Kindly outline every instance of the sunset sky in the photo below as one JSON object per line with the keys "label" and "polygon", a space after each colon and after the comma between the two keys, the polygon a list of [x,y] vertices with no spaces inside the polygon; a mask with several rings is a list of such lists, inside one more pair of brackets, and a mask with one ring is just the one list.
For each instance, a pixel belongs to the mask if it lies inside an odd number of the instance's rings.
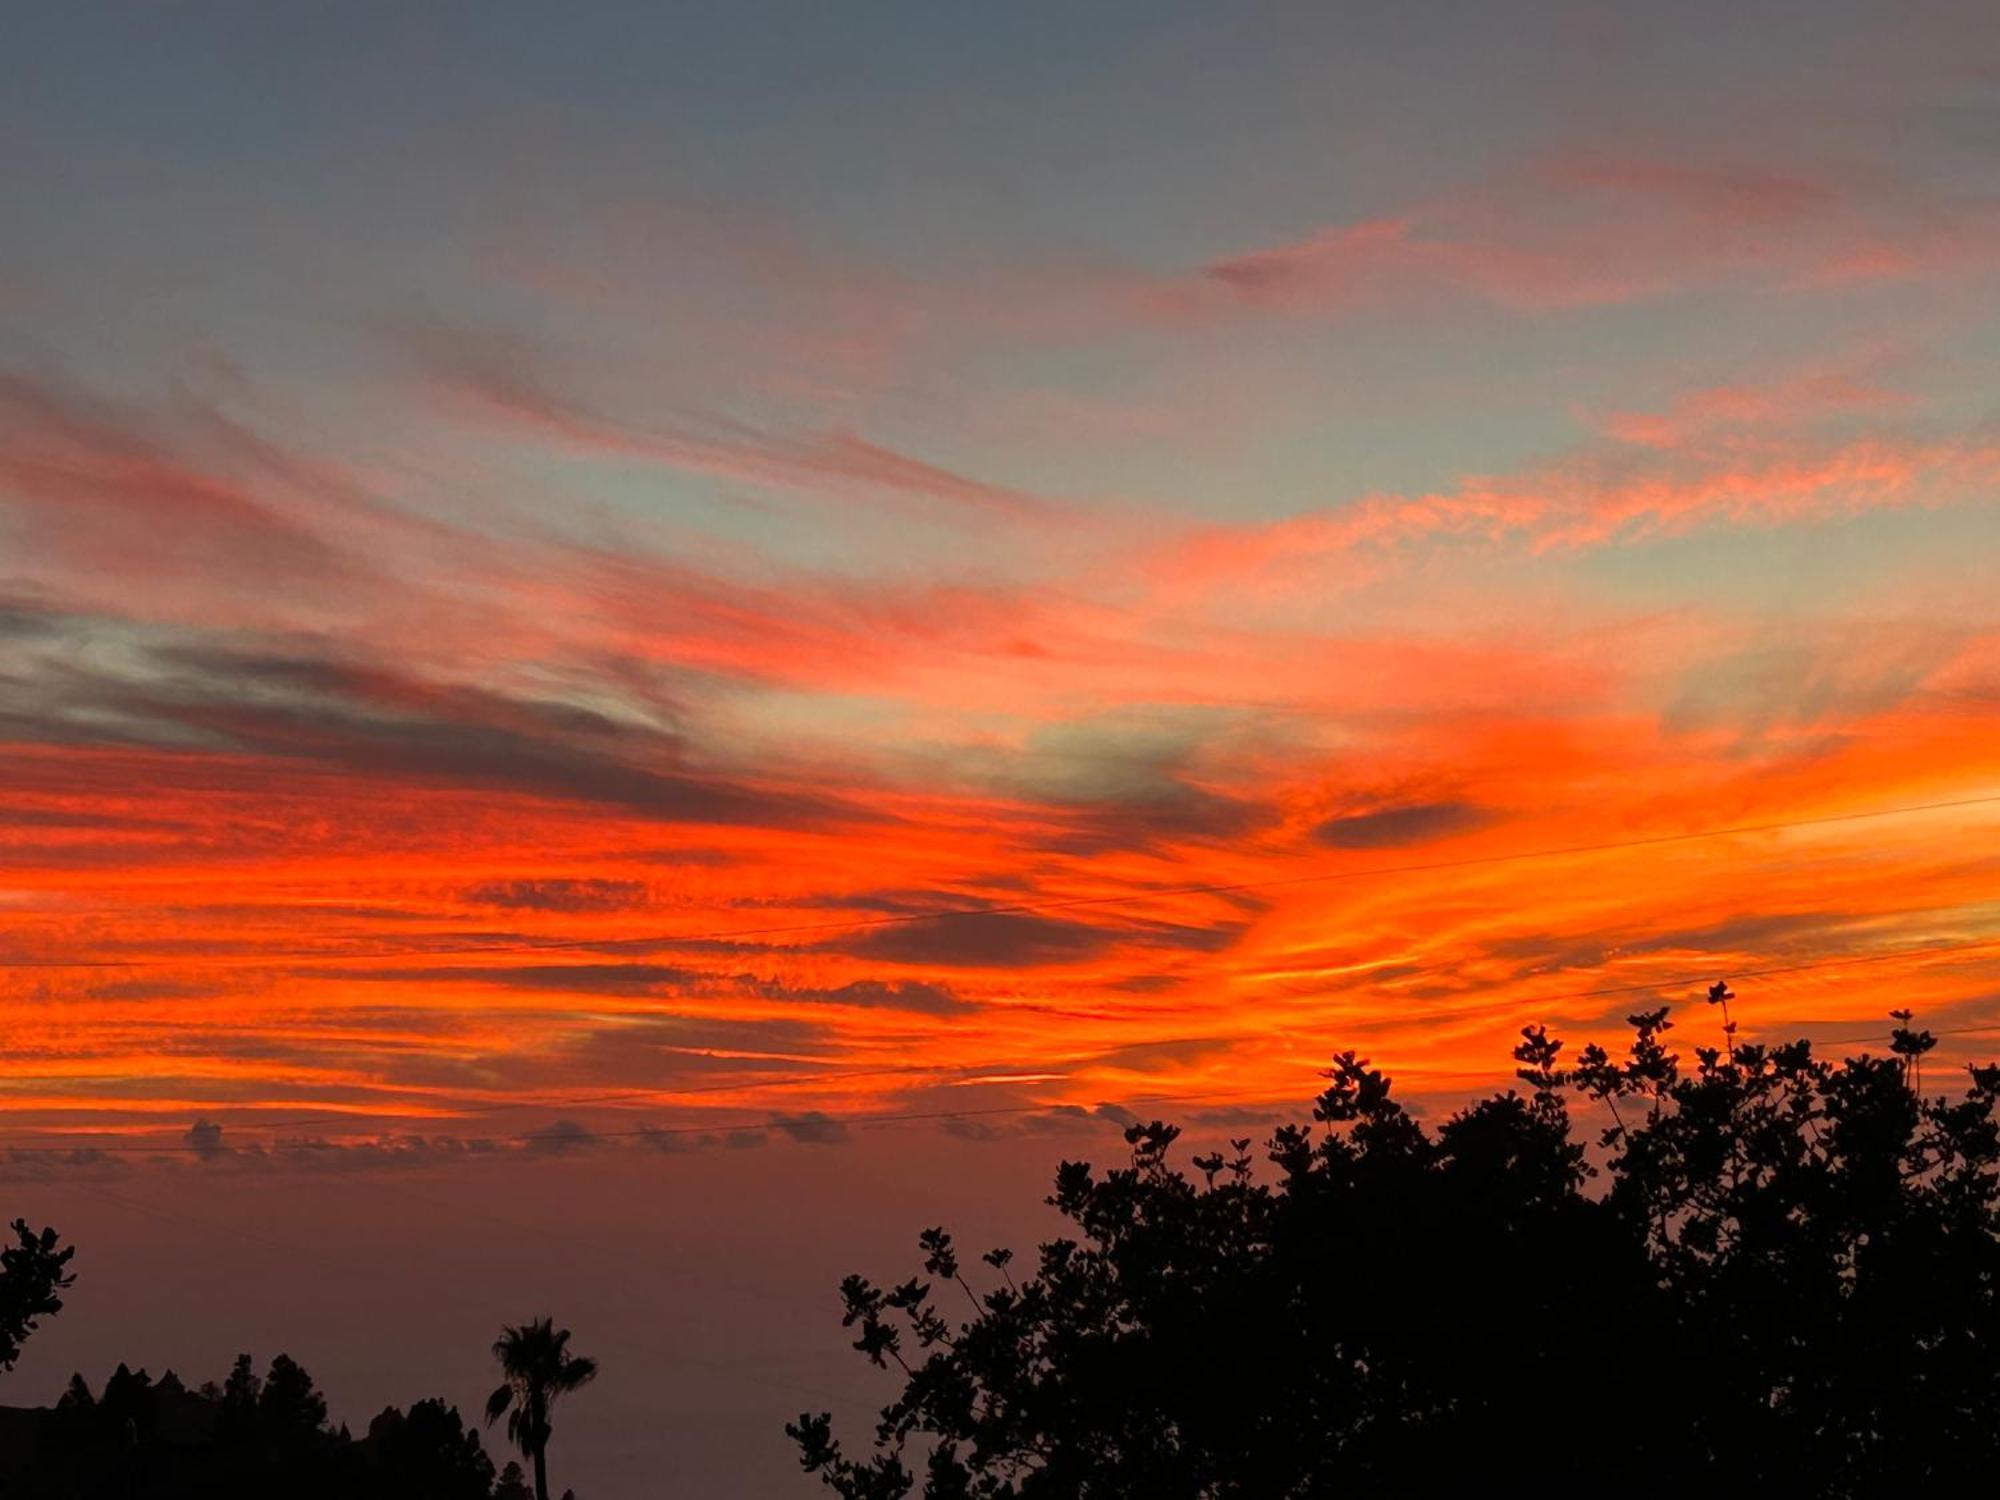
{"label": "sunset sky", "polygon": [[[1955,1060],[2000,1047],[2000,42],[1989,5],[800,5],[36,6],[11,17],[0,87],[0,1116],[7,1217],[83,1191],[274,1194],[299,1224],[335,1217],[332,1165],[422,1175],[455,1204],[504,1156],[606,1216],[636,1182],[767,1215],[774,1174],[806,1174],[828,1202],[895,1204],[890,1244],[927,1221],[895,1164],[1024,1183],[1132,1110],[1227,1125],[1303,1104],[1330,1052],[1352,1045],[1440,1101],[1498,1082],[1521,1024],[1610,1040],[1627,1012],[1733,981],[1743,1031],[1861,1043],[1911,1004]],[[823,1269],[799,1246],[771,1275],[811,1275],[825,1345],[841,1348]],[[92,1202],[104,1236],[170,1233]],[[1720,1036],[1698,1001],[1679,1011],[1687,1043]],[[34,1400],[67,1374],[29,1360]]]}

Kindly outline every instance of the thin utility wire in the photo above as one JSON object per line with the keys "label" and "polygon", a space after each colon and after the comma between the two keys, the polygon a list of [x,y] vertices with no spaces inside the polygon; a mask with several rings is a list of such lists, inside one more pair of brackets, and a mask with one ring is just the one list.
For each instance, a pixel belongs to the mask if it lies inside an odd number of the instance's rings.
{"label": "thin utility wire", "polygon": [[0,969],[63,969],[187,967],[239,962],[253,965],[279,960],[343,963],[429,957],[558,952],[614,952],[627,949],[653,949],[754,938],[873,929],[933,921],[1030,914],[1126,904],[1169,897],[1232,894],[1301,885],[1385,877],[1651,847],[2000,804],[2000,794],[1758,824],[1747,824],[1624,840],[1562,846],[1424,862],[1313,872],[1246,881],[1154,887],[1137,891],[752,928],[618,938],[514,940],[503,943],[420,946],[365,951],[312,949],[268,950],[261,953],[90,960],[0,959]]}
{"label": "thin utility wire", "polygon": [[[1912,1024],[1911,1030],[1936,1037],[2000,1033],[2000,1021],[1955,1027],[1929,1027]],[[1893,1033],[1879,1032],[1871,1034],[1837,1038],[1811,1039],[1815,1046],[1838,1046],[1874,1042],[1886,1042],[1893,1039]]]}

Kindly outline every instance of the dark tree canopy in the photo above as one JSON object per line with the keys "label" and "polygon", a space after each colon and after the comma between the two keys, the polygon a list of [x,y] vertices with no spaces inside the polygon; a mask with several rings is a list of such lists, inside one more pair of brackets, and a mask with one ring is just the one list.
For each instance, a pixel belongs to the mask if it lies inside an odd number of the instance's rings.
{"label": "dark tree canopy", "polygon": [[476,1429],[468,1428],[456,1409],[434,1399],[382,1411],[361,1439],[328,1425],[326,1400],[306,1370],[281,1354],[261,1377],[244,1354],[220,1386],[211,1382],[191,1391],[170,1371],[156,1380],[121,1363],[96,1393],[81,1374],[75,1375],[52,1411],[0,1408],[0,1495],[17,1500],[342,1500],[364,1495],[389,1500],[486,1500],[495,1493],[495,1473]]}
{"label": "dark tree canopy", "polygon": [[[1934,1042],[1900,1014],[1889,1055],[1822,1061],[1807,1043],[1696,1048],[1691,1072],[1667,1045],[1667,1011],[1639,1014],[1624,1058],[1588,1046],[1566,1070],[1559,1043],[1530,1027],[1515,1051],[1522,1087],[1479,1101],[1429,1130],[1393,1097],[1389,1079],[1350,1052],[1337,1058],[1310,1125],[1279,1129],[1256,1164],[1249,1139],[1176,1167],[1172,1125],[1130,1128],[1131,1164],[1104,1172],[1065,1162],[1050,1201],[1075,1228],[1018,1275],[1004,1250],[969,1268],[942,1229],[922,1235],[923,1274],[886,1289],[850,1276],[841,1291],[858,1350],[903,1378],[863,1457],[848,1454],[823,1413],[788,1425],[805,1467],[843,1497],[1148,1497],[1157,1500],[1522,1492],[1582,1484],[1625,1495],[1711,1490],[1848,1497],[1990,1485],[2000,1461],[2000,1068],[1974,1068],[1960,1098],[1922,1097],[1918,1063]],[[1608,1121],[1593,1153],[1576,1137],[1570,1102],[1580,1099]]]}
{"label": "dark tree canopy", "polygon": [[369,1426],[367,1441],[374,1454],[380,1478],[375,1493],[383,1500],[486,1500],[493,1492],[495,1473],[476,1429],[465,1426],[457,1410],[434,1398],[415,1403],[407,1413],[388,1406]]}
{"label": "dark tree canopy", "polygon": [[9,1228],[12,1241],[0,1249],[0,1372],[12,1368],[27,1337],[36,1329],[40,1318],[57,1313],[62,1307],[61,1293],[75,1280],[67,1268],[75,1247],[61,1247],[55,1230],[33,1231],[25,1220],[16,1219]]}

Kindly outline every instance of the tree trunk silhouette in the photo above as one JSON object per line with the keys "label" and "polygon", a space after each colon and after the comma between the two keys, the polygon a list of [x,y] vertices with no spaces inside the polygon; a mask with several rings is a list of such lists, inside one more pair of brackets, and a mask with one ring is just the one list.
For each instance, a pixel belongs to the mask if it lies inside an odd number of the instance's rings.
{"label": "tree trunk silhouette", "polygon": [[533,1454],[534,1481],[537,1500],[548,1500],[548,1489],[546,1477],[545,1444],[537,1444]]}

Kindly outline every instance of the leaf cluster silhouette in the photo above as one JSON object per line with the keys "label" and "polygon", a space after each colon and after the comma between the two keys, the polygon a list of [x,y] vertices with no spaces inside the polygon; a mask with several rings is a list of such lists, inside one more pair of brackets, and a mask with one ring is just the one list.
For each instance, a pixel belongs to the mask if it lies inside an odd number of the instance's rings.
{"label": "leaf cluster silhouette", "polygon": [[545,1316],[521,1325],[506,1325],[491,1349],[506,1378],[488,1399],[485,1416],[489,1425],[505,1415],[507,1436],[529,1459],[533,1468],[535,1500],[548,1500],[546,1453],[552,1430],[552,1411],[558,1399],[593,1381],[599,1371],[595,1359],[569,1352],[570,1330],[554,1328],[553,1320]]}
{"label": "leaf cluster silhouette", "polygon": [[[1147,1497],[1151,1500],[1541,1492],[1563,1485],[1645,1495],[1708,1489],[1852,1497],[1990,1484],[2000,1462],[2000,1068],[1974,1067],[1959,1097],[1924,1097],[1920,1064],[1935,1042],[1900,1012],[1889,1054],[1826,1062],[1807,1044],[1740,1044],[1733,1023],[1684,1069],[1665,1009],[1636,1014],[1623,1058],[1589,1045],[1565,1068],[1562,1043],[1529,1027],[1515,1051],[1520,1083],[1428,1127],[1393,1095],[1390,1079],[1351,1052],[1336,1058],[1311,1123],[1174,1164],[1178,1129],[1158,1121],[1129,1128],[1130,1162],[1107,1171],[1064,1162],[1048,1201],[1073,1227],[1019,1272],[1005,1249],[968,1261],[941,1228],[921,1235],[922,1274],[885,1288],[853,1275],[840,1290],[855,1349],[902,1380],[862,1456],[850,1455],[824,1412],[787,1425],[803,1467],[847,1500]],[[1591,1144],[1572,1117],[1573,1104],[1605,1122]]]}
{"label": "leaf cluster silhouette", "polygon": [[13,1242],[0,1249],[0,1371],[12,1369],[27,1338],[34,1332],[41,1318],[58,1313],[62,1306],[61,1294],[75,1280],[68,1268],[75,1248],[62,1246],[54,1229],[32,1230],[25,1220],[17,1219],[8,1227]]}

